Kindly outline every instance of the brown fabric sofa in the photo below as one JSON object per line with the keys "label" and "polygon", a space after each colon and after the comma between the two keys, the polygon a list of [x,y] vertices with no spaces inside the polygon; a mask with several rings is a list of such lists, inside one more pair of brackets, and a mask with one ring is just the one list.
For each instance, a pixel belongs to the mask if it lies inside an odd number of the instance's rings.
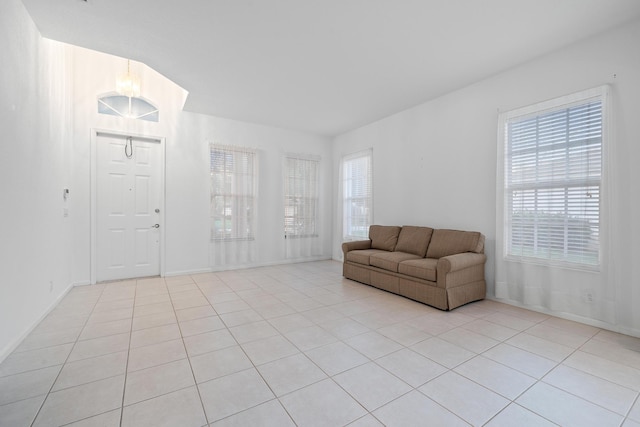
{"label": "brown fabric sofa", "polygon": [[369,240],[344,242],[342,246],[344,256],[343,269],[343,276],[444,310],[449,310],[473,301],[484,299],[486,292],[486,284],[484,276],[484,266],[487,258],[484,252],[484,237],[480,232],[463,231],[411,226],[391,226],[371,225],[369,231]]}

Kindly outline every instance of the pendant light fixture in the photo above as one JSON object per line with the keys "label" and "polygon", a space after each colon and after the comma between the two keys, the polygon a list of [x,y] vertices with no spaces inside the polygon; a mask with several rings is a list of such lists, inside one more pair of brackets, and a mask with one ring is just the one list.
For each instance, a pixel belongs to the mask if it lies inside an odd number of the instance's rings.
{"label": "pendant light fixture", "polygon": [[141,85],[139,76],[131,73],[130,66],[130,60],[127,60],[127,72],[117,78],[116,85],[116,91],[121,95],[126,96],[130,98],[140,96],[140,91]]}
{"label": "pendant light fixture", "polygon": [[127,60],[127,71],[116,78],[116,92],[111,92],[98,96],[98,113],[116,116],[131,119],[135,119],[155,122],[159,121],[159,109],[149,101],[141,97],[141,80],[139,76],[131,72],[130,60]]}

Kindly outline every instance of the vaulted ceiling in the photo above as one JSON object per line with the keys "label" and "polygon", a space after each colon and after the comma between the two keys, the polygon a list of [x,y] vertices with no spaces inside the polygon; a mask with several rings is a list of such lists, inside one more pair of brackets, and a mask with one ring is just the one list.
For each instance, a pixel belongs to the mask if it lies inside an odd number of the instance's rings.
{"label": "vaulted ceiling", "polygon": [[640,0],[240,0],[22,0],[44,37],[143,62],[189,91],[185,110],[228,118],[305,131],[328,136],[339,134],[434,98],[606,30],[640,18]]}

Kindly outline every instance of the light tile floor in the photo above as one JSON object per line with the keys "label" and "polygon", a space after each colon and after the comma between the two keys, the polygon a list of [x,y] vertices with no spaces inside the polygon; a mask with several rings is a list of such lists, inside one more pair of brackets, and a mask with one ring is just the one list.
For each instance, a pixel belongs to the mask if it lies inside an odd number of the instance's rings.
{"label": "light tile floor", "polygon": [[591,426],[640,426],[640,339],[490,301],[479,301],[447,313],[343,278],[339,262],[327,261],[177,277],[132,280],[74,288],[0,366],[0,426],[256,426],[416,426],[420,425],[535,426],[562,425]]}

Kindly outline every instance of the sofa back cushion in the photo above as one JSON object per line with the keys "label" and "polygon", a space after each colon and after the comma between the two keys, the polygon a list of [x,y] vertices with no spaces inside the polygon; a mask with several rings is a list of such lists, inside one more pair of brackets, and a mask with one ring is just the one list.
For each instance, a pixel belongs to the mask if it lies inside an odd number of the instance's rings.
{"label": "sofa back cushion", "polygon": [[371,249],[378,249],[390,251],[394,251],[397,242],[401,227],[397,226],[391,226],[371,225],[369,229],[369,238],[371,241]]}
{"label": "sofa back cushion", "polygon": [[438,229],[433,231],[430,243],[426,254],[427,258],[439,258],[460,253],[470,252],[483,253],[484,247],[484,237],[479,232],[463,231],[443,229]]}
{"label": "sofa back cushion", "polygon": [[433,232],[432,228],[427,227],[407,226],[403,226],[400,232],[396,246],[394,251],[399,251],[411,254],[417,255],[421,258],[425,256]]}

